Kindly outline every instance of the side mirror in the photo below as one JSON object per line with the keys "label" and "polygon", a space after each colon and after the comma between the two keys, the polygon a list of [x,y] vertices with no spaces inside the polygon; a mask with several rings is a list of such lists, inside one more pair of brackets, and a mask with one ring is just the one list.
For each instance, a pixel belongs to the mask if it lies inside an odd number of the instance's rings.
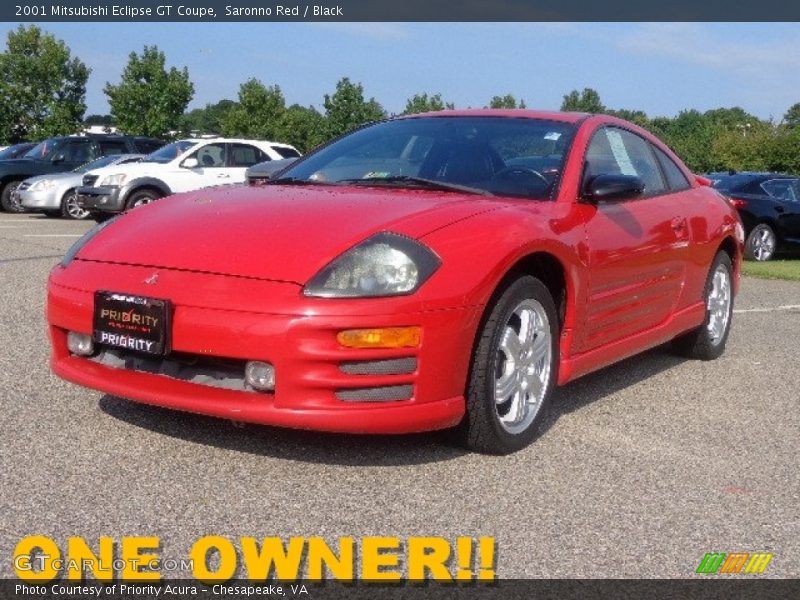
{"label": "side mirror", "polygon": [[193,169],[198,167],[199,163],[197,159],[193,157],[186,158],[181,164],[181,167],[189,169]]}
{"label": "side mirror", "polygon": [[66,157],[63,153],[58,153],[52,157],[51,162],[53,164],[59,164],[64,162]]}
{"label": "side mirror", "polygon": [[643,193],[645,188],[645,183],[637,176],[623,175],[598,175],[589,181],[584,192],[584,197],[593,202],[607,202],[620,201],[637,197]]}

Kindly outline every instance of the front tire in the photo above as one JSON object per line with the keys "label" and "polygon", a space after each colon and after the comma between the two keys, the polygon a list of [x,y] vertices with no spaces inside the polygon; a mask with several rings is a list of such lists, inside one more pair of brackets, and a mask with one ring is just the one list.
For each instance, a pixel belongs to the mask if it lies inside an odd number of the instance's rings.
{"label": "front tire", "polygon": [[18,196],[15,196],[14,193],[21,183],[21,180],[9,181],[4,187],[0,196],[0,204],[5,211],[12,213],[21,213],[25,211]]}
{"label": "front tire", "polygon": [[77,205],[77,193],[75,189],[73,189],[66,192],[61,203],[61,215],[65,218],[75,220],[84,220],[90,217],[90,212]]}
{"label": "front tire", "polygon": [[543,422],[557,377],[559,350],[559,330],[555,304],[549,291],[541,281],[531,276],[521,276],[507,286],[492,305],[476,342],[467,389],[467,412],[462,428],[466,444],[472,450],[492,454],[507,454],[525,447],[535,439]]}
{"label": "front tire", "polygon": [[158,193],[150,189],[136,190],[131,194],[126,203],[126,211],[152,202],[160,197]]}
{"label": "front tire", "polygon": [[748,236],[745,245],[745,256],[748,260],[761,261],[767,261],[774,257],[777,246],[777,237],[773,229],[768,225],[764,223],[760,223],[754,227]]}
{"label": "front tire", "polygon": [[723,354],[730,331],[733,307],[733,271],[731,259],[726,252],[720,250],[712,264],[707,280],[704,293],[704,300],[706,308],[706,316],[702,325],[695,330],[675,340],[674,345],[676,349],[680,354],[689,358],[704,360],[714,360]]}

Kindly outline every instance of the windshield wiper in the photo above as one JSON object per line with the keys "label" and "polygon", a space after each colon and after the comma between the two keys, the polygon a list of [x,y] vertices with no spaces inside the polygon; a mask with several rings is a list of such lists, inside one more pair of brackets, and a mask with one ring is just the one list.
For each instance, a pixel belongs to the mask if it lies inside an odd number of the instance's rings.
{"label": "windshield wiper", "polygon": [[396,175],[384,177],[344,179],[338,180],[337,183],[344,184],[369,185],[397,185],[410,184],[414,186],[446,191],[466,193],[487,196],[493,196],[492,192],[478,188],[452,183],[445,182],[407,175]]}

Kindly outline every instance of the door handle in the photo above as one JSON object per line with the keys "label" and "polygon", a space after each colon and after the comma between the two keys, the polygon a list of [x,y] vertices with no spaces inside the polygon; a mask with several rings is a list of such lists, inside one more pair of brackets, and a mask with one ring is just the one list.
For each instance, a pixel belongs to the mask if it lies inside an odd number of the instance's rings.
{"label": "door handle", "polygon": [[230,175],[228,174],[222,173],[217,175],[217,178],[230,178]]}

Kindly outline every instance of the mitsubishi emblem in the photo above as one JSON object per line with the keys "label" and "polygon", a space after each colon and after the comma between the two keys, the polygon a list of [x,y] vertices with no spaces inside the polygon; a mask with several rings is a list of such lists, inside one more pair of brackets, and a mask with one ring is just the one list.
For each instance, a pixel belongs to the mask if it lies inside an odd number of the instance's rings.
{"label": "mitsubishi emblem", "polygon": [[157,271],[143,281],[144,284],[153,285],[157,283],[158,281],[159,275]]}

